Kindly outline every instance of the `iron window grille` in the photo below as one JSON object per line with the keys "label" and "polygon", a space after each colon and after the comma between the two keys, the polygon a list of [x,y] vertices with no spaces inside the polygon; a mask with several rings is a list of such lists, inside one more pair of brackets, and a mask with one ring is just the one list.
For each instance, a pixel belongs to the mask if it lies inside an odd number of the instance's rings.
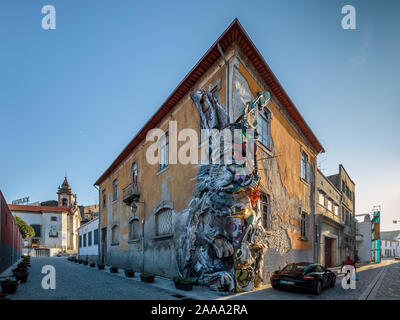
{"label": "iron window grille", "polygon": [[168,235],[172,234],[172,210],[170,209],[163,209],[158,212],[157,212],[155,217],[156,223],[156,235],[159,236],[164,235]]}

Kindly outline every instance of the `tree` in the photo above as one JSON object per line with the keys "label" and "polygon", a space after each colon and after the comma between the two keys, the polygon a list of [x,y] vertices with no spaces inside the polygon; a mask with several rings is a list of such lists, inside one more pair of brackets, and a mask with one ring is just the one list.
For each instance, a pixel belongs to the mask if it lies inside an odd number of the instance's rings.
{"label": "tree", "polygon": [[17,223],[19,230],[21,233],[23,238],[26,239],[30,238],[34,236],[35,236],[35,232],[33,228],[29,225],[21,218],[17,216],[14,216],[15,220]]}

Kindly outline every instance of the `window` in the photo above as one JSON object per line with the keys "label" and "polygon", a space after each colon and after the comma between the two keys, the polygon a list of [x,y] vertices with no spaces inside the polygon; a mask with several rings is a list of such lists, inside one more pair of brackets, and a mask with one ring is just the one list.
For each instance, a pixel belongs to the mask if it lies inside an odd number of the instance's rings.
{"label": "window", "polygon": [[137,219],[133,219],[129,224],[129,240],[135,240],[139,239],[139,220]]}
{"label": "window", "polygon": [[79,235],[78,241],[78,245],[80,249],[82,246],[82,235]]}
{"label": "window", "polygon": [[92,246],[92,232],[90,232],[92,231],[88,232],[88,246]]}
{"label": "window", "polygon": [[339,208],[336,204],[335,206],[335,210],[334,211],[335,215],[337,215],[338,217],[339,213]]}
{"label": "window", "polygon": [[271,227],[271,204],[270,195],[261,194],[260,199],[261,208],[262,216],[262,223],[264,228],[266,229],[270,229]]}
{"label": "window", "polygon": [[258,120],[257,129],[257,131],[259,135],[258,140],[265,146],[269,149],[273,148],[272,147],[270,132],[270,113],[268,112],[260,112]]}
{"label": "window", "polygon": [[106,189],[103,189],[102,192],[102,208],[105,209],[106,207]]}
{"label": "window", "polygon": [[34,229],[35,235],[34,237],[41,237],[41,225],[35,224],[33,224],[30,226]]}
{"label": "window", "polygon": [[167,235],[172,234],[172,210],[170,209],[163,209],[159,211],[158,211],[155,216],[156,224],[156,235],[158,236],[163,235]]}
{"label": "window", "polygon": [[65,198],[63,198],[62,201],[62,206],[68,206],[68,200]]}
{"label": "window", "polygon": [[169,131],[165,132],[164,136],[160,138],[159,153],[159,170],[161,170],[167,167],[169,163],[168,151],[169,145],[169,139],[168,132]]}
{"label": "window", "polygon": [[99,241],[99,230],[97,229],[95,229],[93,233],[94,237],[94,245],[98,245]]}
{"label": "window", "polygon": [[56,216],[52,216],[51,219],[51,221],[57,221],[57,217]]}
{"label": "window", "polygon": [[304,152],[302,152],[301,157],[301,163],[300,172],[301,178],[305,180],[306,181],[308,181],[308,173],[307,175],[308,167],[308,155]]}
{"label": "window", "polygon": [[319,195],[319,204],[323,206],[325,205],[324,200],[325,202],[324,198],[324,194],[320,192]]}
{"label": "window", "polygon": [[137,168],[137,164],[138,163],[134,162],[131,169],[131,177],[132,185],[136,185],[137,183],[138,172]]}
{"label": "window", "polygon": [[[302,212],[301,215],[301,238],[304,240],[308,239],[307,238],[307,219],[308,217],[306,213],[304,212]],[[301,207],[300,210],[301,212]]]}
{"label": "window", "polygon": [[87,245],[87,234],[84,234],[83,237],[83,247],[86,247]]}
{"label": "window", "polygon": [[118,197],[118,183],[117,179],[114,179],[113,184],[113,201],[116,201]]}
{"label": "window", "polygon": [[118,226],[116,225],[112,228],[111,232],[112,230],[112,244],[118,244],[119,242],[119,236],[118,231],[119,233]]}
{"label": "window", "polygon": [[332,208],[332,200],[328,199],[328,210],[332,212],[333,211]]}

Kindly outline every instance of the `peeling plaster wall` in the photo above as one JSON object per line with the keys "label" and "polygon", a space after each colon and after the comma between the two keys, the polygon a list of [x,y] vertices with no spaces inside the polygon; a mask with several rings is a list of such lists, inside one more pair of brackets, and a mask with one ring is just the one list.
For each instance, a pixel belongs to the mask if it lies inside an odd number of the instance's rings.
{"label": "peeling plaster wall", "polygon": [[[279,106],[277,98],[273,97],[269,104],[272,114],[271,125],[272,151],[259,143],[258,159],[270,158],[258,162],[262,185],[262,191],[271,196],[271,226],[265,233],[268,245],[264,258],[264,282],[269,282],[269,274],[290,262],[301,261],[314,262],[313,242],[314,220],[314,185],[306,182],[300,176],[300,168],[301,152],[305,151],[308,156],[310,167],[315,168],[316,153],[310,146],[305,138],[299,133],[294,124],[290,123],[285,113]],[[238,70],[247,82],[253,95],[260,91],[269,90],[268,86],[260,80],[252,66],[237,48]],[[301,212],[308,212],[307,239],[301,239]]]}

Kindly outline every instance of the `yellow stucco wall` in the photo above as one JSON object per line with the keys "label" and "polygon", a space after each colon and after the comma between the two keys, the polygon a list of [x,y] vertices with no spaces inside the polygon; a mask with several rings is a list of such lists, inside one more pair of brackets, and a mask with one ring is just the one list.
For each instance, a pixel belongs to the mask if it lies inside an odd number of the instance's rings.
{"label": "yellow stucco wall", "polygon": [[[140,201],[145,203],[145,220],[149,219],[152,212],[162,201],[172,201],[175,212],[186,208],[190,200],[192,199],[196,189],[196,180],[198,169],[196,165],[184,165],[179,163],[175,164],[169,164],[169,168],[159,173],[158,164],[152,165],[147,162],[146,157],[146,151],[151,142],[142,141],[123,162],[99,187],[100,219],[100,228],[108,226],[115,222],[119,222],[119,231],[120,235],[119,250],[129,250],[129,227],[128,220],[132,214],[130,208],[123,203],[123,189],[127,187],[131,181],[131,168],[134,161],[136,161],[138,168],[138,187],[140,194]],[[183,129],[190,128],[200,133],[200,123],[197,109],[194,103],[187,95],[169,112],[157,126],[164,131],[168,130],[169,121],[177,121],[178,132]],[[225,103],[225,69],[220,67],[217,71],[210,69],[203,78],[209,78],[203,86],[207,91],[210,85],[220,81],[221,87],[219,93],[221,103]],[[113,211],[117,212],[118,218],[114,221],[108,221],[108,210],[109,204],[107,203],[106,208],[102,208],[102,191],[105,187],[107,195],[107,202],[112,196],[113,189],[112,182],[117,178],[118,180],[118,200],[112,203]],[[143,204],[139,203],[137,213],[143,213]],[[186,142],[178,142],[178,150],[181,145]]]}
{"label": "yellow stucco wall", "polygon": [[[118,222],[120,227],[120,233],[119,250],[124,251],[130,250],[128,241],[129,229],[128,219],[132,214],[127,206],[122,201],[122,190],[129,185],[131,167],[134,160],[138,165],[138,185],[141,196],[140,201],[145,201],[145,219],[149,218],[151,213],[163,200],[172,201],[175,210],[180,210],[186,208],[196,189],[197,166],[193,165],[171,164],[168,169],[158,174],[158,165],[150,165],[146,160],[146,150],[150,143],[143,141],[99,187],[100,219],[100,227],[110,226],[114,222]],[[309,163],[314,167],[316,156],[315,152],[304,142],[302,138],[272,101],[269,105],[273,113],[271,121],[271,133],[279,164],[281,181],[290,198],[297,197],[303,204],[303,210],[310,213],[311,209],[310,200],[311,186],[300,178],[300,162],[302,149],[308,154]],[[199,132],[199,118],[197,109],[187,94],[157,126],[164,130],[168,129],[168,121],[177,121],[178,131],[187,128],[191,128]],[[311,241],[301,240],[299,219],[295,217],[294,210],[299,210],[288,206],[282,219],[287,223],[295,227],[287,230],[293,249],[311,249],[312,245]],[[212,66],[194,88],[202,87],[208,90],[210,85],[219,81],[221,85],[219,92],[219,102],[225,106],[225,67],[220,68],[217,62],[213,67]],[[118,200],[112,204],[113,211],[117,213],[116,221],[108,221],[108,202],[106,208],[102,208],[102,191],[105,187],[108,196],[112,193],[112,182],[116,177],[118,181]],[[260,91],[264,90],[254,78],[243,64],[239,62],[239,71],[245,77],[254,96]],[[259,175],[266,186],[266,176],[262,170]],[[143,211],[143,205],[138,203],[138,213]],[[178,142],[178,149],[183,142]]]}
{"label": "yellow stucco wall", "polygon": [[[314,151],[307,145],[289,122],[279,110],[273,101],[268,104],[272,112],[271,127],[271,134],[276,152],[277,160],[279,164],[281,181],[290,197],[296,197],[301,200],[304,206],[303,210],[310,213],[311,209],[310,203],[311,185],[300,178],[300,164],[302,149],[306,152],[308,156],[309,163],[313,169],[312,163],[315,163],[316,155]],[[287,230],[292,244],[292,249],[311,249],[311,241],[302,240],[299,229],[301,221],[292,217],[294,213],[292,208],[288,207],[283,218],[284,222],[297,226],[299,228]],[[248,83],[254,97],[257,93],[264,90],[254,78],[243,64],[239,61],[239,71]],[[265,173],[262,169],[259,173],[263,185],[267,185]],[[260,158],[260,152],[257,157]]]}

